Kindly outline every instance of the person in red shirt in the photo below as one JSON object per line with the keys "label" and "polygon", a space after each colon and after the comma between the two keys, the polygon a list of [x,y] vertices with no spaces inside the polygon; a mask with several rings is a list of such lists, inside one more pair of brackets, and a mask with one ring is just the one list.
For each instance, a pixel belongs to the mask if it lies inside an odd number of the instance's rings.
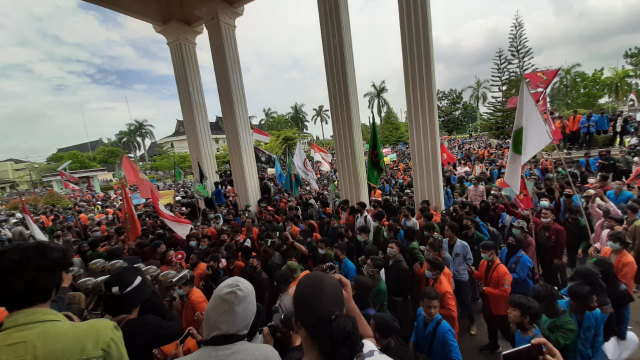
{"label": "person in red shirt", "polygon": [[562,269],[563,257],[566,246],[566,230],[560,225],[555,223],[553,210],[548,208],[543,208],[540,212],[540,217],[541,223],[535,227],[535,237],[537,254],[537,258],[540,264],[543,278],[545,282],[561,289],[562,282],[560,275],[560,270]]}
{"label": "person in red shirt", "polygon": [[480,262],[478,271],[471,267],[468,268],[470,275],[476,280],[482,282],[481,292],[483,300],[483,312],[484,318],[487,324],[487,330],[489,339],[489,343],[480,347],[480,351],[487,352],[496,353],[501,350],[498,341],[498,329],[505,339],[511,343],[512,347],[515,345],[515,340],[510,328],[507,313],[509,307],[508,300],[511,290],[512,277],[507,267],[500,262],[497,255],[497,245],[491,241],[485,241],[480,244],[481,256],[483,260]]}
{"label": "person in red shirt", "polygon": [[194,286],[195,284],[195,277],[193,273],[190,273],[182,284],[178,286],[177,291],[180,296],[184,296],[184,300],[182,310],[182,324],[184,329],[191,327],[195,329],[200,334],[203,315],[207,307],[208,302],[201,290]]}

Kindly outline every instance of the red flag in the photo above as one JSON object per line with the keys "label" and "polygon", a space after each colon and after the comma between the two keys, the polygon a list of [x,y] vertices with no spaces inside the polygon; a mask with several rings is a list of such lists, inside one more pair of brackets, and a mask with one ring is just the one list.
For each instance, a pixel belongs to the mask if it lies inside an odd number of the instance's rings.
{"label": "red flag", "polygon": [[160,199],[159,193],[157,189],[147,178],[131,160],[124,154],[121,162],[122,168],[125,173],[127,180],[130,185],[137,185],[140,193],[140,196],[147,199],[152,198],[152,194],[155,194]]}
{"label": "red flag", "polygon": [[18,192],[19,202],[20,200],[22,212],[24,216],[26,224],[34,238],[41,241],[48,241],[48,239],[43,233],[40,229],[35,223],[34,219],[23,200],[20,192]]}
{"label": "red flag", "polygon": [[76,177],[70,174],[66,173],[62,171],[60,171],[59,174],[61,178],[62,179],[66,179],[73,182],[79,182],[79,179]]}
{"label": "red flag", "polygon": [[122,213],[124,218],[124,222],[126,231],[127,241],[130,242],[135,242],[137,238],[141,236],[141,226],[136,214],[135,209],[133,204],[127,187],[123,179],[120,179],[120,183],[122,190]]}
{"label": "red flag", "polygon": [[547,98],[545,94],[538,103],[538,107],[552,136],[554,142],[557,146],[562,139],[562,134],[560,130],[556,128],[554,123],[548,113],[548,107]]}
{"label": "red flag", "polygon": [[455,163],[456,159],[455,157],[448,149],[445,145],[441,143],[440,149],[441,151],[441,159],[442,163],[446,166],[448,166],[454,163]]}
{"label": "red flag", "polygon": [[555,70],[536,71],[522,75],[529,80],[530,89],[535,90],[541,89],[542,90],[546,90],[553,80],[559,71],[559,69],[553,69]]}
{"label": "red flag", "polygon": [[270,142],[271,136],[271,135],[264,131],[256,127],[254,127],[252,131],[252,134],[253,140],[261,141],[266,143]]}
{"label": "red flag", "polygon": [[[518,96],[513,96],[515,97],[512,97],[507,100],[506,109],[509,110],[514,109],[517,107],[518,101]],[[538,92],[532,92],[531,94],[534,100],[537,104],[544,93],[544,91],[540,91]]]}
{"label": "red flag", "polygon": [[520,193],[514,198],[514,201],[521,211],[533,208],[533,202],[530,195],[525,180],[521,179],[520,189]]}
{"label": "red flag", "polygon": [[70,183],[66,181],[63,181],[63,184],[65,189],[69,189],[72,191],[82,191],[82,188],[76,185]]}
{"label": "red flag", "polygon": [[158,196],[154,193],[152,196],[152,200],[156,213],[165,224],[170,227],[173,231],[184,239],[190,232],[193,225],[191,221],[187,219],[180,218],[176,216],[167,210],[160,202]]}

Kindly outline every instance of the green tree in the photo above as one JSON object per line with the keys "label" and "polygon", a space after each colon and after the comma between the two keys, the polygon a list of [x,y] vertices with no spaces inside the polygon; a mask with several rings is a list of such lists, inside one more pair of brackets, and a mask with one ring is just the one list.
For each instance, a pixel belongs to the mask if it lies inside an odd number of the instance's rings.
{"label": "green tree", "polygon": [[486,105],[488,97],[488,93],[490,92],[489,81],[488,79],[481,79],[476,76],[473,84],[466,87],[461,91],[465,92],[470,89],[469,101],[475,105],[476,109],[476,121],[480,121],[480,105]]}
{"label": "green tree", "polygon": [[175,163],[182,171],[192,170],[190,154],[186,152],[182,153],[176,153],[169,151],[170,152],[153,157],[152,161],[142,166],[142,168],[146,170],[150,170],[166,172],[170,172],[174,171],[174,160],[175,158]]}
{"label": "green tree", "polygon": [[274,110],[269,107],[267,108],[262,108],[263,116],[259,121],[258,125],[265,125],[267,122],[272,121],[277,117],[278,113]]}
{"label": "green tree", "polygon": [[319,120],[319,122],[320,122],[322,134],[322,138],[323,142],[325,140],[324,129],[324,124],[328,124],[328,121],[330,117],[329,113],[329,109],[325,109],[323,104],[318,106],[318,107],[313,109],[314,114],[312,115],[311,119],[313,122],[315,126]]}
{"label": "green tree", "polygon": [[293,126],[289,118],[286,114],[277,114],[272,118],[267,120],[261,125],[258,126],[265,131],[271,134],[272,132],[279,131],[292,128]]}
{"label": "green tree", "polygon": [[133,155],[137,163],[138,159],[137,153],[141,148],[141,144],[138,138],[136,130],[132,123],[128,123],[126,129],[118,132],[115,136],[114,141],[129,155]]}
{"label": "green tree", "polygon": [[115,165],[122,157],[126,153],[121,148],[117,147],[112,147],[102,146],[97,149],[94,154],[94,158],[96,162],[102,165]]}
{"label": "green tree", "polygon": [[73,162],[69,166],[69,170],[78,170],[100,168],[99,164],[91,161],[88,154],[83,153],[76,150],[64,153],[56,153],[49,156],[46,160],[47,164],[52,164],[56,166],[56,168],[63,163],[70,160]]}
{"label": "green tree", "polygon": [[299,131],[295,129],[288,129],[286,130],[278,131],[270,133],[271,137],[270,142],[262,147],[267,151],[271,153],[279,156],[294,152],[298,141],[302,137]]}
{"label": "green tree", "polygon": [[552,108],[564,110],[568,110],[572,108],[571,104],[577,87],[577,73],[582,65],[579,63],[575,63],[561,68],[554,83],[549,92],[550,103]]}
{"label": "green tree", "polygon": [[624,52],[623,57],[626,63],[631,69],[635,73],[635,77],[640,77],[640,47],[634,45],[634,48],[630,48]]}
{"label": "green tree", "polygon": [[603,79],[607,94],[611,102],[615,103],[618,106],[624,106],[625,101],[633,89],[633,85],[631,82],[633,75],[631,71],[623,66],[620,68],[616,67],[610,68],[610,74]]}
{"label": "green tree", "polygon": [[607,90],[604,78],[604,68],[596,69],[590,74],[580,70],[576,74],[576,79],[577,85],[572,94],[573,98],[570,97],[570,104],[572,109],[596,109],[601,106],[600,101],[607,95]]}
{"label": "green tree", "polygon": [[372,90],[364,94],[363,97],[367,99],[368,103],[368,107],[370,111],[373,119],[374,117],[374,108],[377,109],[378,118],[381,122],[383,112],[387,110],[390,106],[388,101],[384,95],[388,92],[388,88],[386,86],[386,81],[382,80],[377,86],[373,81],[371,85]]}
{"label": "green tree", "polygon": [[519,77],[526,73],[533,71],[535,67],[533,63],[533,49],[528,45],[529,41],[526,35],[525,25],[523,19],[518,12],[516,12],[510,30],[508,41],[508,50],[513,63],[513,67],[512,69],[515,75]]}
{"label": "green tree", "polygon": [[368,142],[370,138],[371,130],[371,126],[368,124],[361,123],[361,129],[362,139],[366,142]]}
{"label": "green tree", "polygon": [[145,162],[149,163],[149,160],[146,145],[146,140],[155,141],[155,136],[153,132],[154,126],[145,119],[137,120],[139,119],[134,119],[133,123],[128,124],[133,128],[137,138],[140,140],[142,146],[140,150],[145,153]]}
{"label": "green tree", "polygon": [[308,115],[304,109],[304,103],[296,103],[290,107],[290,111],[287,115],[293,127],[301,133],[307,131],[309,122],[307,118]]}
{"label": "green tree", "polygon": [[[502,48],[498,48],[492,62],[490,81],[491,93],[491,98],[487,105],[487,120],[486,122],[489,126],[491,136],[497,138],[504,138],[508,136],[508,128],[513,125],[514,115],[514,111],[505,109],[509,94],[509,87],[512,72],[511,69],[512,65],[511,60]],[[485,127],[482,131],[487,131]]]}
{"label": "green tree", "polygon": [[463,91],[456,89],[450,89],[446,91],[437,90],[437,101],[440,129],[449,135],[455,134],[466,129],[470,124],[474,122],[476,115],[475,107],[463,99]]}
{"label": "green tree", "polygon": [[396,145],[402,142],[406,142],[408,139],[408,124],[400,121],[398,116],[391,107],[387,107],[382,119],[379,129],[380,140],[383,146]]}
{"label": "green tree", "polygon": [[227,144],[222,146],[218,148],[215,155],[216,159],[216,163],[218,168],[218,170],[225,170],[225,171],[230,169],[230,161],[228,148]]}

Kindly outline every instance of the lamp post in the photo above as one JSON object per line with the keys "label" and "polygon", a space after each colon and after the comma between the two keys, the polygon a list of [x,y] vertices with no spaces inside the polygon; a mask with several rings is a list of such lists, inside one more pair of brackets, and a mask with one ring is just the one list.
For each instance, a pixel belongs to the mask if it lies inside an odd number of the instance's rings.
{"label": "lamp post", "polygon": [[173,155],[174,164],[173,175],[173,180],[174,188],[177,182],[176,166],[175,149],[173,141],[170,142],[171,151]]}

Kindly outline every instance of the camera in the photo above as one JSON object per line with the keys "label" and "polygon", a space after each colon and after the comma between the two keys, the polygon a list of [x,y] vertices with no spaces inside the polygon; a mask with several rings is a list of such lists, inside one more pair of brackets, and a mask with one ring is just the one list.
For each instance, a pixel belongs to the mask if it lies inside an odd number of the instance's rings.
{"label": "camera", "polygon": [[321,269],[322,271],[328,274],[335,274],[336,272],[336,268],[335,264],[331,263],[327,263],[323,265],[322,264]]}

